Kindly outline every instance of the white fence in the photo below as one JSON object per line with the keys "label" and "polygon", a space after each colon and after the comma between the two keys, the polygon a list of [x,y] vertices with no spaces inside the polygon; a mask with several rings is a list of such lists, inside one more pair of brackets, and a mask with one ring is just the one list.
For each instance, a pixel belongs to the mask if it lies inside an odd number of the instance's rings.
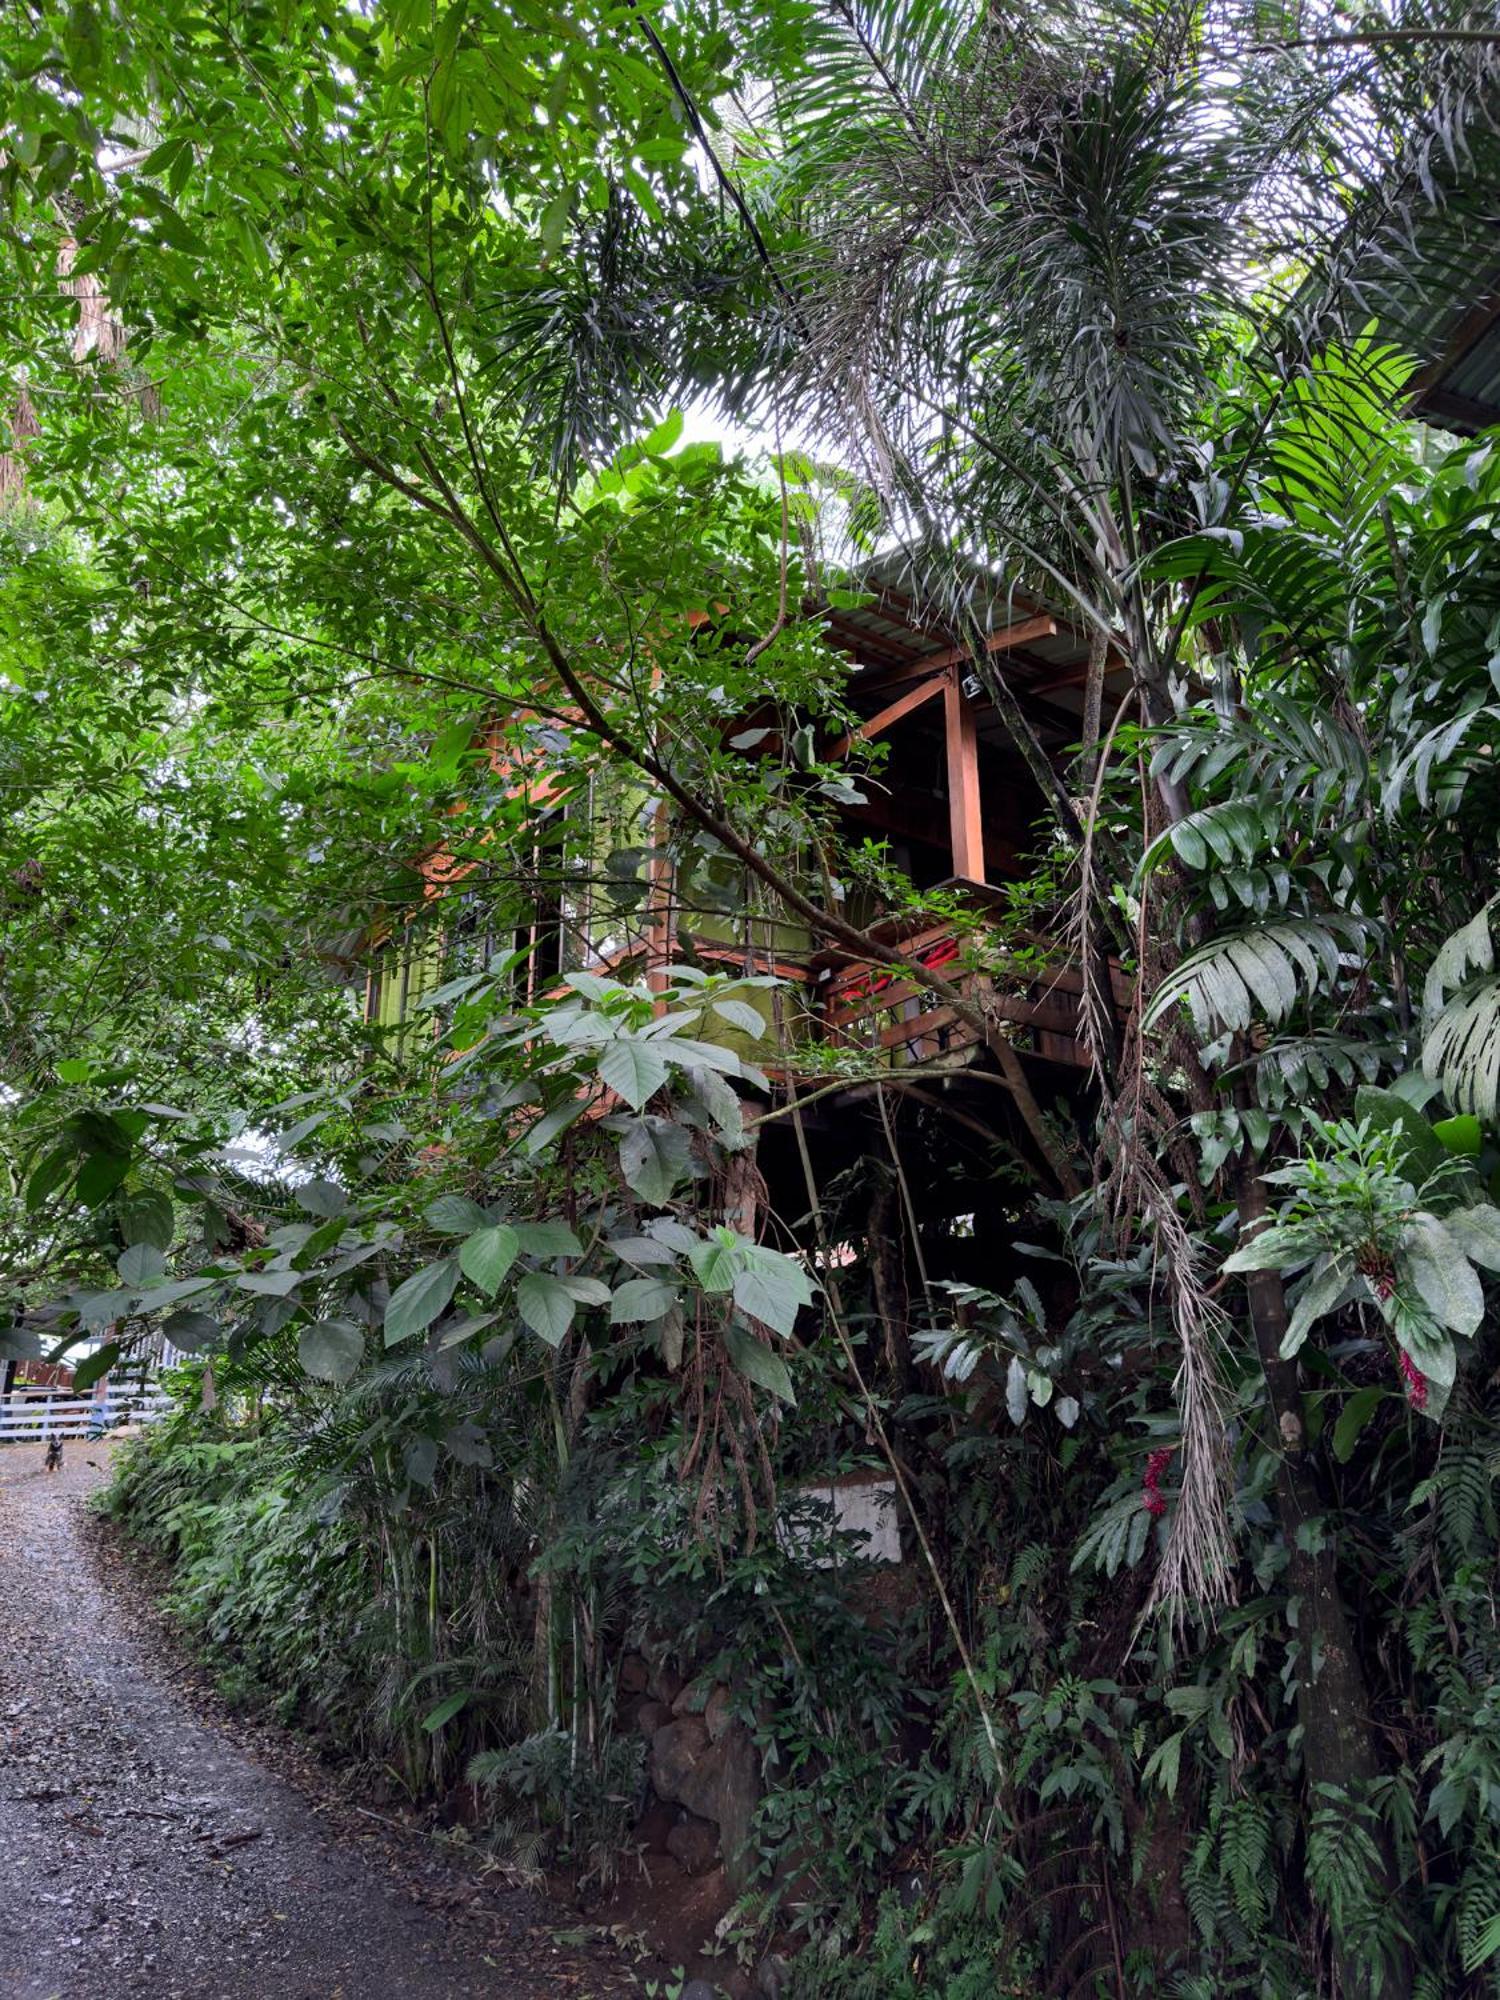
{"label": "white fence", "polygon": [[21,1391],[0,1399],[0,1444],[41,1441],[55,1436],[64,1438],[96,1436],[124,1424],[154,1421],[171,1407],[171,1399],[154,1384],[141,1389],[133,1388],[90,1398]]}

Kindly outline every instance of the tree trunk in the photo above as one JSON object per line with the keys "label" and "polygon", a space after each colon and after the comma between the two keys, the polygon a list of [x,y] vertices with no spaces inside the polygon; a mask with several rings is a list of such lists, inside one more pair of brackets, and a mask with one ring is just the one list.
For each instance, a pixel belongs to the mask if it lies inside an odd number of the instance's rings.
{"label": "tree trunk", "polygon": [[884,1357],[893,1390],[903,1393],[911,1387],[910,1330],[910,1306],[905,1253],[905,1226],[894,1181],[882,1178],[872,1194],[867,1221],[868,1255],[874,1306],[881,1330]]}
{"label": "tree trunk", "polygon": [[[1251,1323],[1264,1377],[1279,1450],[1278,1509],[1288,1554],[1287,1589],[1298,1610],[1297,1627],[1303,1655],[1298,1681],[1298,1716],[1309,1810],[1315,1809],[1321,1785],[1339,1786],[1363,1800],[1382,1773],[1370,1724],[1368,1695],[1337,1576],[1336,1548],[1322,1520],[1326,1512],[1308,1455],[1296,1361],[1282,1359],[1280,1349],[1289,1319],[1281,1274],[1268,1270],[1245,1275]],[[1353,2000],[1380,1993],[1410,1992],[1410,1966],[1398,1964],[1382,1988],[1379,1968],[1337,1946],[1340,1987]],[[1256,1233],[1270,1212],[1265,1182],[1251,1163],[1238,1176],[1237,1196],[1241,1241]],[[1379,1849],[1383,1892],[1390,1899],[1401,1894],[1393,1847],[1382,1824],[1371,1827]]]}

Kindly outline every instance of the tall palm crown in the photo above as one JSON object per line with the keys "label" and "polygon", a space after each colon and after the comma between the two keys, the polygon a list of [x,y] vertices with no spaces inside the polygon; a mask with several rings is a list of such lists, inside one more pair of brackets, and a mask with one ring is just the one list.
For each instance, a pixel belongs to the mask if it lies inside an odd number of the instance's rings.
{"label": "tall palm crown", "polygon": [[749,404],[792,401],[811,432],[842,443],[898,518],[932,525],[1062,593],[1098,624],[1123,628],[1149,680],[1159,639],[1138,593],[1141,545],[1215,520],[1226,490],[1203,472],[1202,443],[1227,395],[1253,403],[1275,360],[1301,359],[1375,318],[1394,338],[1421,341],[1441,304],[1473,285],[1496,159],[1500,52],[1470,9],[1393,18],[1382,39],[1349,39],[1263,6],[1087,5],[1030,10],[902,0],[858,8],[836,0],[805,10],[799,46],[787,57],[785,17],[758,57],[773,76],[767,111],[739,137],[738,176],[762,253],[769,308]]}

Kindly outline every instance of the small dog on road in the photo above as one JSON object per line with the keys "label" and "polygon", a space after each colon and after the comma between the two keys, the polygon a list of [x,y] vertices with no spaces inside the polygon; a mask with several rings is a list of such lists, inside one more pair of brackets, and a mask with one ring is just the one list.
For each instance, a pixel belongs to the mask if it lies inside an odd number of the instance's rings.
{"label": "small dog on road", "polygon": [[47,1441],[45,1456],[45,1468],[47,1472],[56,1472],[61,1468],[63,1459],[63,1439],[59,1436],[53,1436]]}

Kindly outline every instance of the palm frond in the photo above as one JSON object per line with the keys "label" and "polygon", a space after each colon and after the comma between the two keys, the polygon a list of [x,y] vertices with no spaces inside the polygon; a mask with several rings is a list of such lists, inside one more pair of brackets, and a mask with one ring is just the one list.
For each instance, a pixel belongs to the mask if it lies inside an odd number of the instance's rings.
{"label": "palm frond", "polygon": [[1490,978],[1467,988],[1447,1003],[1423,1041],[1422,1066],[1428,1077],[1439,1083],[1446,1098],[1455,1111],[1473,1114],[1487,1125],[1494,1123],[1500,1102],[1500,980]]}
{"label": "palm frond", "polygon": [[1258,926],[1220,936],[1185,957],[1163,981],[1146,1010],[1144,1025],[1152,1028],[1177,1006],[1186,1003],[1201,1038],[1248,1029],[1258,1015],[1274,1025],[1286,1020],[1300,1000],[1332,986],[1339,976],[1346,926],[1311,918]]}

